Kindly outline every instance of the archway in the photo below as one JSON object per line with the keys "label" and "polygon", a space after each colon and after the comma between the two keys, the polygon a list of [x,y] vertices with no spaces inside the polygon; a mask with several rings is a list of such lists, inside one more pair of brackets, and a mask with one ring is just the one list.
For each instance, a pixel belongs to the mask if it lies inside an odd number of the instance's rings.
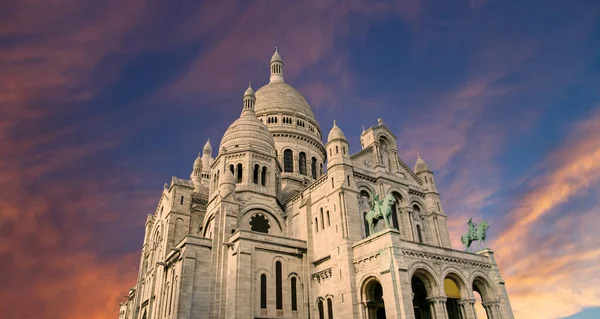
{"label": "archway", "polygon": [[436,310],[431,302],[432,298],[439,296],[440,292],[438,283],[434,278],[430,271],[429,271],[424,268],[418,268],[413,272],[411,279],[411,285],[413,297],[413,308],[416,319],[431,319],[436,318],[435,313]]}
{"label": "archway", "polygon": [[364,286],[363,294],[364,298],[364,302],[366,309],[366,314],[368,319],[386,319],[385,306],[383,296],[383,288],[380,282],[377,279],[373,278],[368,280]]}
{"label": "archway", "polygon": [[415,319],[431,319],[431,314],[429,302],[427,300],[427,291],[424,284],[422,280],[415,276],[412,277],[411,284],[413,295],[413,308],[415,316]]}
{"label": "archway", "polygon": [[[491,286],[487,280],[480,276],[476,276],[473,281],[472,288],[475,296],[479,295],[481,302],[476,305],[474,311],[477,311],[478,318],[494,318],[493,314],[496,310],[495,308],[497,299],[494,294]],[[483,314],[481,314],[481,308],[483,308]]]}
{"label": "archway", "polygon": [[458,302],[461,298],[461,292],[459,287],[457,283],[453,279],[446,277],[444,280],[444,288],[446,296],[446,308],[448,315],[448,319],[461,319],[461,311]]}

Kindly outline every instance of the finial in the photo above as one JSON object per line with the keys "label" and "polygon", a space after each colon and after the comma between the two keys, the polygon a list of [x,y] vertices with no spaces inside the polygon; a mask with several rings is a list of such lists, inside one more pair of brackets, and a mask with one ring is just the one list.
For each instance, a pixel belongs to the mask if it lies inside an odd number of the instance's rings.
{"label": "finial", "polygon": [[279,47],[275,46],[275,52],[278,52],[278,48]]}
{"label": "finial", "polygon": [[421,159],[420,153],[417,153],[419,159],[420,157]]}
{"label": "finial", "polygon": [[378,118],[378,125],[383,125],[383,120],[380,118]]}
{"label": "finial", "polygon": [[363,124],[362,127],[362,131],[365,132],[365,128]]}
{"label": "finial", "polygon": [[333,125],[336,126],[338,126],[336,124],[336,120],[333,120]]}
{"label": "finial", "polygon": [[201,152],[198,152],[198,157],[201,157]]}

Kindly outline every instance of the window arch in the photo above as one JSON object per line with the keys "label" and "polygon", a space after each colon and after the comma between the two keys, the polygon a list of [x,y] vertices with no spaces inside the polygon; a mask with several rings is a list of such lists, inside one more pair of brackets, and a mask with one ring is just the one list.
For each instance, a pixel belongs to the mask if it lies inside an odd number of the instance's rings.
{"label": "window arch", "polygon": [[261,176],[261,184],[262,186],[266,186],[267,169],[266,166],[263,166]]}
{"label": "window arch", "polygon": [[317,159],[314,157],[312,157],[311,164],[311,174],[313,179],[316,179],[317,177]]}
{"label": "window arch", "polygon": [[297,281],[296,277],[292,277],[290,281],[291,295],[291,303],[292,311],[297,311]]}
{"label": "window arch", "polygon": [[235,175],[234,169],[234,165],[232,164],[230,164],[229,167],[230,170],[233,175]]}
{"label": "window arch", "polygon": [[254,184],[258,184],[259,169],[260,169],[259,165],[257,164],[255,164],[253,174],[253,182]]}
{"label": "window arch", "polygon": [[282,265],[280,261],[275,262],[276,274],[276,308],[277,310],[281,310],[283,309],[282,290]]}
{"label": "window arch", "polygon": [[237,176],[236,183],[240,183],[242,182],[243,172],[243,167],[241,163],[238,163],[237,166]]}
{"label": "window arch", "polygon": [[265,274],[262,274],[261,276],[260,289],[260,305],[261,309],[266,309],[267,307],[267,278]]}
{"label": "window arch", "polygon": [[300,152],[299,155],[299,173],[303,175],[307,175],[307,170],[306,155],[304,152]]}
{"label": "window arch", "polygon": [[421,231],[421,227],[420,225],[416,225],[416,229],[419,243],[423,243],[422,233]]}
{"label": "window arch", "polygon": [[284,152],[284,172],[293,172],[293,151],[289,149],[286,149]]}
{"label": "window arch", "polygon": [[322,300],[321,297],[318,301],[318,305],[319,319],[325,319],[324,312],[323,298]]}

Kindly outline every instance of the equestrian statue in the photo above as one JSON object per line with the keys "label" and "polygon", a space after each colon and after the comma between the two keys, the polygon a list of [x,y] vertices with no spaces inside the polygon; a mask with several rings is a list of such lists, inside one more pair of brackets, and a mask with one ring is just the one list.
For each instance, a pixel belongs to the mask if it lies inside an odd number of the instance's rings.
{"label": "equestrian statue", "polygon": [[490,227],[488,223],[484,220],[478,224],[473,222],[471,217],[467,223],[468,227],[468,233],[461,237],[461,242],[466,246],[466,251],[471,252],[470,247],[473,241],[479,241],[480,248],[482,240],[485,247],[486,245],[485,241],[486,237],[486,230]]}
{"label": "equestrian statue", "polygon": [[379,199],[379,195],[375,194],[371,210],[367,213],[365,217],[367,221],[369,229],[369,234],[373,234],[375,225],[378,219],[383,219],[387,228],[391,228],[391,222],[390,220],[392,212],[391,209],[396,200],[394,196],[390,193],[385,196],[383,200]]}

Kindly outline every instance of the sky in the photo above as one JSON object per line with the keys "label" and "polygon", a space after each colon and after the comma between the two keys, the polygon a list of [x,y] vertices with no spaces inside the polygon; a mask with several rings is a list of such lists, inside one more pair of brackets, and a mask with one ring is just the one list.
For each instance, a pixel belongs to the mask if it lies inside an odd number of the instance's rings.
{"label": "sky", "polygon": [[325,136],[335,119],[349,140],[351,151],[359,151],[361,127],[375,126],[380,117],[397,137],[400,157],[412,167],[419,152],[434,172],[456,250],[469,217],[490,222],[488,246],[493,249],[506,284],[516,318],[599,318],[600,306],[600,130],[600,0],[403,0],[399,1],[317,0],[164,1],[160,0],[3,0],[0,4],[0,261],[0,311],[4,318],[117,318],[119,301],[135,283],[146,215],[154,211],[164,184],[174,176],[188,178],[196,155],[209,137],[216,148],[225,129],[240,115],[243,94],[250,80],[255,89],[269,82],[269,59],[277,46],[285,62],[285,81],[298,89],[309,101]]}

